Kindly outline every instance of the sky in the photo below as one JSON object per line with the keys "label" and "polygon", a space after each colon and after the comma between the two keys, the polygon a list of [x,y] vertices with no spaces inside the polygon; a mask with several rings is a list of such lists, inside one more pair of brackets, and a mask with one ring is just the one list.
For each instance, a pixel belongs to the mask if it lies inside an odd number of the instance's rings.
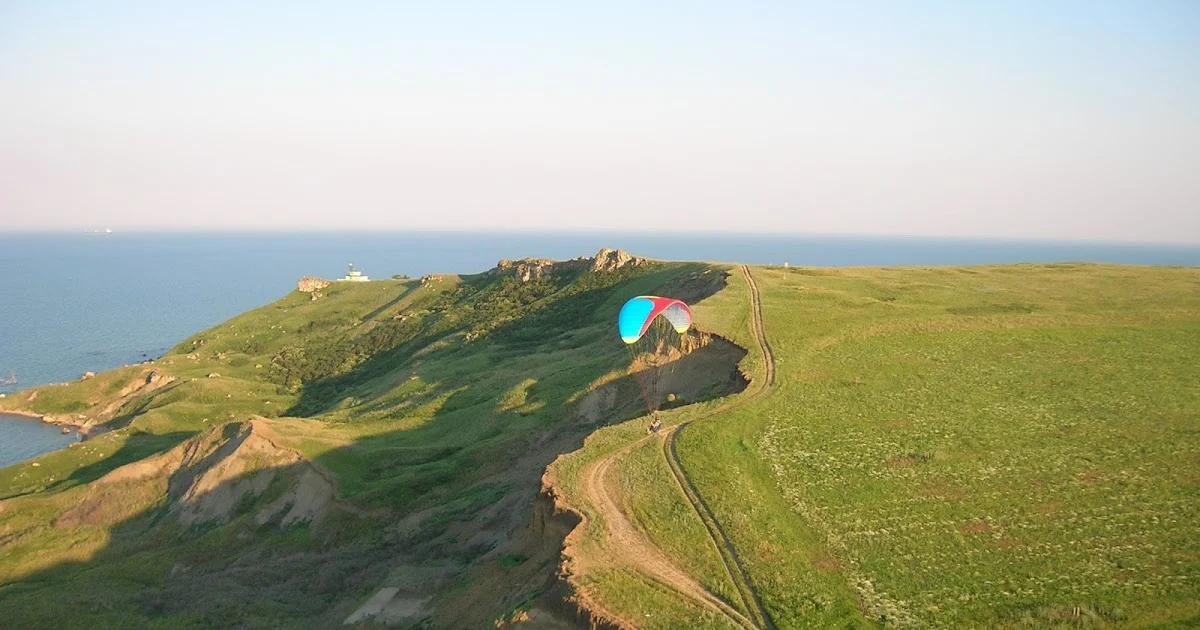
{"label": "sky", "polygon": [[388,229],[687,231],[964,236],[1200,243],[1200,4],[1191,0],[947,2],[534,2],[97,2],[0,0],[0,229],[283,230]]}

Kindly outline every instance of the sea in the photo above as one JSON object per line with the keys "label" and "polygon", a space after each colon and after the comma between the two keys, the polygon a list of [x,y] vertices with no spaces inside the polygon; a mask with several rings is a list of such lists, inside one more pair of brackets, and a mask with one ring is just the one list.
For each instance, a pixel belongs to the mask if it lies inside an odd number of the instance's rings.
{"label": "sea", "polygon": [[[825,266],[963,265],[999,263],[1083,261],[1185,266],[1200,266],[1200,246],[939,238],[587,232],[583,233],[375,232],[365,233],[0,233],[0,384],[0,394],[44,383],[72,381],[88,370],[96,372],[156,357],[191,334],[288,294],[300,276],[341,277],[351,262],[370,277],[481,272],[494,266],[499,259],[530,257],[562,259],[593,255],[601,247],[621,248],[637,255],[661,259]],[[0,415],[0,468],[59,447],[76,438],[24,418]]]}

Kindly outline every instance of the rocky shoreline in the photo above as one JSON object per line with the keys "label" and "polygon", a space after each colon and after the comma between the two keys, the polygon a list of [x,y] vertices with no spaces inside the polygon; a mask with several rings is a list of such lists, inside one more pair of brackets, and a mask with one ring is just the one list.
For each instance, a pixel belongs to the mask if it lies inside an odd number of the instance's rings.
{"label": "rocky shoreline", "polygon": [[[72,429],[84,439],[113,430],[110,425],[122,407],[138,396],[143,396],[176,382],[177,378],[145,365],[139,374],[134,375],[130,382],[118,391],[105,396],[99,400],[93,400],[86,413],[40,413],[23,408],[31,405],[43,388],[56,386],[52,383],[15,393],[15,397],[0,403],[0,412],[39,420],[44,423]],[[97,377],[93,372],[86,372],[79,380],[84,381]]]}
{"label": "rocky shoreline", "polygon": [[86,419],[77,419],[67,414],[43,414],[25,410],[0,408],[0,414],[22,417],[40,421],[44,423],[72,429],[84,440],[94,435],[105,432],[108,428],[101,426],[85,424]]}

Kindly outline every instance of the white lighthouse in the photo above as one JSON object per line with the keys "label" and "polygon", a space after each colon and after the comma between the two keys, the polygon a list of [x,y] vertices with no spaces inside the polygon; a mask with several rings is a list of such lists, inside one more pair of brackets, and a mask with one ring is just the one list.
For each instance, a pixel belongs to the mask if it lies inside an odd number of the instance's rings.
{"label": "white lighthouse", "polygon": [[361,271],[357,270],[352,262],[348,266],[348,274],[340,280],[351,282],[365,282],[369,280],[368,276],[364,275]]}

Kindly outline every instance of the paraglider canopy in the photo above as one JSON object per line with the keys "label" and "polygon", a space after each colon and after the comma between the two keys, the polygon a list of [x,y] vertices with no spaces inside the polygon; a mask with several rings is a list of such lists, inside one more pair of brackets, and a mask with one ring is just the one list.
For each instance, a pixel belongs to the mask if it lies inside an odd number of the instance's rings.
{"label": "paraglider canopy", "polygon": [[660,315],[667,320],[677,333],[683,334],[690,328],[692,321],[691,311],[685,303],[677,299],[653,296],[638,296],[627,301],[620,311],[618,318],[618,330],[623,342],[627,344],[634,344],[646,334],[656,318]]}
{"label": "paraglider canopy", "polygon": [[618,316],[618,331],[630,357],[630,370],[637,380],[648,412],[653,416],[658,409],[665,394],[660,386],[670,383],[670,376],[676,368],[682,355],[685,337],[692,324],[692,315],[689,307],[678,299],[654,296],[639,296],[626,301]]}

